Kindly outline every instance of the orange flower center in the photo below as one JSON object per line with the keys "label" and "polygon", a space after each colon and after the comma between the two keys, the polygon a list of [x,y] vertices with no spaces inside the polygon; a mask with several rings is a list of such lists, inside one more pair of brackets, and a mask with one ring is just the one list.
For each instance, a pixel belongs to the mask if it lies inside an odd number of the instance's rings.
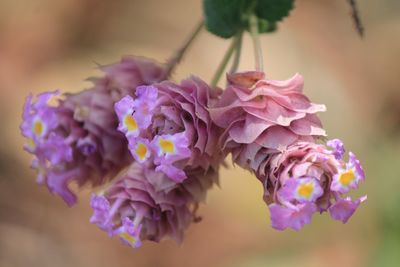
{"label": "orange flower center", "polygon": [[299,196],[303,197],[304,198],[309,199],[311,196],[314,190],[314,185],[311,183],[306,183],[299,186],[297,191]]}
{"label": "orange flower center", "polygon": [[161,148],[164,153],[173,153],[175,151],[175,147],[173,142],[169,140],[160,138],[159,140],[159,144]]}
{"label": "orange flower center", "polygon": [[140,142],[137,146],[136,150],[136,154],[137,154],[140,160],[143,160],[145,157],[147,153],[147,148],[145,144],[141,143]]}
{"label": "orange flower center", "polygon": [[355,179],[355,175],[353,170],[351,169],[341,174],[339,180],[341,184],[345,186],[349,186]]}
{"label": "orange flower center", "polygon": [[126,115],[124,119],[124,123],[128,130],[129,131],[136,131],[138,128],[137,123],[135,119],[135,118],[128,114],[129,115]]}

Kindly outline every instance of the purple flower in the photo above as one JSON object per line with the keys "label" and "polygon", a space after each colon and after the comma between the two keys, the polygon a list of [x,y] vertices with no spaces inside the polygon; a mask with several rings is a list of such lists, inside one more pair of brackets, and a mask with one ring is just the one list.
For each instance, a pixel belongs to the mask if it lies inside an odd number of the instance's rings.
{"label": "purple flower", "polygon": [[132,97],[128,95],[123,98],[115,104],[115,110],[117,115],[119,119],[119,123],[118,130],[124,133],[129,137],[130,136],[135,137],[139,136],[141,129],[145,129],[149,126],[147,124],[145,128],[145,126],[140,119],[141,118],[141,114],[137,112],[134,106],[135,102]]}
{"label": "purple flower", "polygon": [[338,198],[335,203],[331,206],[329,207],[329,211],[333,219],[341,221],[345,224],[348,220],[353,214],[360,204],[367,199],[367,196],[363,196],[355,201],[351,200],[351,198],[350,197],[342,198]]}
{"label": "purple flower", "polygon": [[40,149],[42,152],[44,157],[49,161],[50,161],[51,165],[55,165],[59,164],[63,162],[68,162],[72,161],[73,157],[72,153],[73,153],[71,146],[70,146],[62,136],[58,135],[54,132],[50,132],[48,139],[40,145]]}
{"label": "purple flower", "polygon": [[337,160],[341,160],[342,159],[345,152],[345,149],[342,141],[338,139],[333,139],[328,141],[327,140],[327,145],[333,149],[333,153],[335,157]]}
{"label": "purple flower", "polygon": [[181,169],[176,167],[173,165],[166,162],[161,162],[155,169],[156,171],[161,172],[162,172],[168,176],[169,178],[178,183],[180,183],[186,179],[187,177],[186,173]]}
{"label": "purple flower", "polygon": [[161,135],[155,136],[151,144],[155,152],[156,157],[155,161],[158,163],[173,163],[176,161],[190,157],[191,153],[190,149],[188,148],[189,142],[188,144],[188,139],[185,132],[181,132],[181,133]]}
{"label": "purple flower", "polygon": [[38,143],[42,142],[46,138],[50,131],[57,127],[58,123],[54,108],[48,105],[50,99],[59,95],[59,91],[54,91],[52,92],[48,92],[38,95],[37,100],[34,104],[32,101],[32,95],[28,96],[25,103],[23,114],[23,121],[21,125],[21,131],[24,137],[31,141],[27,148],[29,152],[33,151]]}
{"label": "purple flower", "polygon": [[291,201],[295,200],[300,203],[309,202],[313,202],[320,197],[323,193],[323,189],[322,189],[318,180],[314,178],[292,178],[294,179],[289,179],[284,183],[282,187],[278,192],[278,194],[282,200]]}
{"label": "purple flower", "polygon": [[360,162],[356,157],[354,153],[350,151],[349,154],[349,161],[348,166],[354,168],[355,173],[357,177],[359,177],[360,182],[365,180],[365,175],[364,171]]}
{"label": "purple flower", "polygon": [[349,162],[347,163],[345,168],[340,168],[336,174],[334,175],[333,180],[331,186],[331,191],[336,191],[342,193],[346,193],[350,191],[350,189],[357,189],[359,183],[365,179],[365,175],[360,164],[358,160],[352,152],[349,152]]}
{"label": "purple flower", "polygon": [[118,129],[123,132],[129,137],[130,136],[135,137],[139,136],[141,130],[146,130],[151,123],[152,113],[156,105],[157,98],[158,92],[156,87],[150,86],[139,86],[137,88],[135,101],[130,95],[124,97],[119,101],[115,105],[115,110],[120,122]]}
{"label": "purple flower", "polygon": [[285,207],[274,203],[274,204],[269,205],[270,212],[272,225],[273,228],[279,230],[284,230],[287,228],[291,228],[297,231],[301,229],[305,224],[309,224],[311,222],[312,216],[317,210],[315,203],[306,203],[300,204],[294,207]]}
{"label": "purple flower", "polygon": [[94,211],[92,216],[90,219],[90,223],[96,224],[103,230],[112,234],[111,232],[113,227],[113,224],[109,217],[110,213],[110,204],[107,199],[103,196],[98,196],[94,194],[92,194],[90,201],[90,205]]}
{"label": "purple flower", "polygon": [[138,86],[136,89],[137,104],[135,105],[136,107],[141,109],[144,114],[150,113],[154,110],[157,105],[158,94],[158,90],[156,87],[152,86]]}
{"label": "purple flower", "polygon": [[136,138],[129,138],[129,149],[132,155],[137,162],[142,163],[147,162],[151,155],[152,154],[149,140],[144,138],[138,137]]}
{"label": "purple flower", "polygon": [[137,226],[137,225],[127,217],[125,217],[122,221],[122,225],[116,231],[115,229],[115,234],[117,234],[120,238],[123,243],[134,248],[139,248],[142,244],[140,238],[140,234],[142,226],[142,225]]}

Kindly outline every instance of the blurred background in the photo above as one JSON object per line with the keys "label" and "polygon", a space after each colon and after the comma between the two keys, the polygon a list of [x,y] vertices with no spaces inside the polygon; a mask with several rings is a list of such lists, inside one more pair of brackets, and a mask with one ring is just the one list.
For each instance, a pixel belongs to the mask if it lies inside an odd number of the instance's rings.
{"label": "blurred background", "polygon": [[[71,209],[44,188],[36,185],[34,172],[29,169],[30,156],[22,150],[24,141],[18,132],[25,95],[58,88],[65,92],[74,92],[90,86],[85,77],[101,74],[96,70],[96,63],[105,64],[119,61],[122,55],[141,55],[165,61],[185,39],[201,18],[201,1],[123,0],[107,1],[87,0],[1,0],[0,5],[0,201],[0,267],[109,266],[179,267],[184,266],[238,267],[281,266],[400,266],[400,134],[400,2],[396,0],[359,0],[359,8],[367,33],[362,41],[355,32],[346,0],[297,0],[295,8],[276,33],[262,37],[266,74],[273,79],[287,79],[297,72],[305,77],[305,92],[314,102],[327,104],[328,111],[321,116],[330,138],[338,137],[361,159],[368,178],[358,191],[359,195],[368,193],[368,201],[363,204],[346,225],[330,219],[328,214],[314,216],[313,222],[298,233],[291,230],[277,232],[270,227],[268,210],[262,199],[262,187],[257,180],[246,172],[231,168],[222,171],[221,188],[215,188],[210,192],[206,206],[201,207],[202,222],[191,226],[182,245],[167,241],[157,244],[147,242],[140,250],[133,250],[123,245],[116,239],[111,239],[88,221],[91,214],[88,191],[82,190],[79,204]],[[176,72],[174,78],[178,80],[194,73],[206,80],[210,80],[230,42],[217,38],[204,31],[199,37]],[[254,66],[251,41],[246,36],[240,69],[246,71]]]}

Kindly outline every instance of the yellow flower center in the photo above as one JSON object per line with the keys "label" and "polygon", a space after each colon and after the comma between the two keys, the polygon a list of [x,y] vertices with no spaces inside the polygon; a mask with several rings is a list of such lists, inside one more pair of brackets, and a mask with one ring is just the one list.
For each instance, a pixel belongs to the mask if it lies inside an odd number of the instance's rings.
{"label": "yellow flower center", "polygon": [[304,198],[309,199],[311,196],[314,190],[314,185],[311,183],[307,183],[300,185],[297,190],[298,195]]}
{"label": "yellow flower center", "polygon": [[44,128],[44,126],[41,120],[38,120],[34,122],[33,129],[33,133],[37,136],[41,136],[43,132]]}
{"label": "yellow flower center", "polygon": [[173,142],[169,140],[161,138],[159,140],[159,144],[161,148],[164,153],[173,153],[175,151],[175,147]]}
{"label": "yellow flower center", "polygon": [[124,123],[127,128],[128,131],[136,131],[138,128],[137,123],[135,119],[135,118],[128,114],[129,115],[126,115],[124,119]]}
{"label": "yellow flower center", "polygon": [[348,186],[354,181],[355,177],[354,171],[351,169],[347,171],[342,173],[339,178],[340,183],[344,186]]}
{"label": "yellow flower center", "polygon": [[140,142],[137,146],[136,150],[136,154],[137,154],[140,160],[143,160],[145,157],[147,153],[147,146],[145,144],[141,143]]}
{"label": "yellow flower center", "polygon": [[119,234],[120,237],[128,242],[133,245],[136,243],[136,238],[128,233],[126,232],[122,232],[124,233]]}

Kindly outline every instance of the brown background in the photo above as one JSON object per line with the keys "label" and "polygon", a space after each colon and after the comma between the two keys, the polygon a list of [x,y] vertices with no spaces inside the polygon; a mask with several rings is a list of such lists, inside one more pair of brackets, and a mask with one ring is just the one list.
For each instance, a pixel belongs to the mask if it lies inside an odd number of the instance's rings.
{"label": "brown background", "polygon": [[[181,247],[169,240],[160,244],[146,243],[140,250],[133,250],[108,237],[88,222],[91,212],[88,202],[89,191],[82,190],[79,204],[70,210],[60,199],[35,184],[34,173],[28,168],[30,157],[22,151],[23,140],[18,131],[24,98],[30,92],[38,92],[60,88],[63,92],[78,91],[90,85],[83,80],[88,76],[100,74],[95,70],[95,62],[104,64],[118,61],[122,55],[131,54],[152,57],[162,61],[169,57],[201,18],[201,1],[155,0],[140,1],[128,0],[112,1],[80,0],[1,0],[0,5],[0,247],[0,267],[109,266],[147,266],[151,267],[210,266],[256,267],[261,266],[397,266],[400,262],[397,252],[400,248],[399,223],[395,216],[400,213],[398,193],[400,184],[400,72],[400,2],[396,0],[364,0],[359,3],[366,30],[366,37],[362,41],[356,34],[349,16],[349,10],[345,0],[296,0],[297,7],[274,34],[262,37],[266,72],[269,78],[286,79],[299,71],[305,78],[305,91],[314,102],[327,104],[328,111],[321,116],[330,137],[340,137],[362,160],[368,179],[356,194],[368,193],[368,200],[356,213],[347,225],[331,220],[328,215],[315,216],[312,223],[298,233],[293,231],[277,232],[270,227],[268,211],[262,200],[262,186],[247,172],[232,168],[222,171],[221,188],[215,188],[210,192],[207,204],[200,209],[205,220],[190,228]],[[193,73],[209,81],[230,42],[203,32],[177,70],[175,78],[180,79]],[[253,67],[252,44],[246,36],[240,69],[247,70]]]}

